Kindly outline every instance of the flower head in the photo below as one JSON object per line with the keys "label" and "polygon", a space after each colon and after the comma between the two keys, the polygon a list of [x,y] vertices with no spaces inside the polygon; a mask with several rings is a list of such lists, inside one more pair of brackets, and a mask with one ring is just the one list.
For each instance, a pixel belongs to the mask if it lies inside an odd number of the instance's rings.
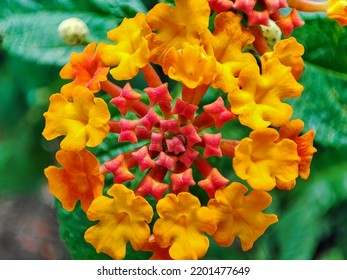
{"label": "flower head", "polygon": [[[249,250],[270,225],[278,221],[276,215],[262,213],[271,203],[270,191],[275,187],[287,190],[294,188],[298,175],[305,179],[309,176],[312,157],[316,150],[313,146],[314,131],[309,131],[301,136],[303,121],[290,119],[294,110],[284,99],[300,97],[304,87],[297,81],[303,70],[303,47],[293,38],[282,40],[280,26],[286,35],[302,22],[296,11],[303,2],[279,0],[176,0],[170,4],[160,1],[147,14],[139,13],[132,18],[125,18],[119,26],[109,31],[106,36],[115,43],[89,43],[81,54],[72,54],[70,62],[61,69],[61,77],[74,80],[62,87],[61,93],[51,95],[48,111],[44,115],[46,123],[43,135],[48,141],[63,136],[57,158],[62,167],[49,166],[45,171],[52,194],[58,198],[65,209],[72,212],[78,200],[93,225],[85,232],[84,239],[98,251],[105,253],[115,259],[124,259],[130,245],[134,250],[153,252],[152,259],[198,259],[205,256],[211,241],[223,246],[230,246],[238,236],[243,250]],[[228,168],[218,168],[226,162],[231,163],[237,176],[248,183],[250,189],[240,183],[230,183]],[[232,139],[242,134],[233,131],[234,119],[253,130],[248,137]],[[267,44],[264,25],[271,23],[277,30],[276,38]],[[135,81],[118,82],[135,78],[140,70],[146,84],[145,88],[138,88],[137,76]],[[305,0],[305,5],[327,9],[326,3],[314,4],[309,0]],[[104,176],[114,184],[103,192]],[[288,6],[291,12],[288,16],[283,15],[280,10]],[[180,82],[179,87],[174,86],[172,80]],[[106,80],[109,72],[114,79]],[[102,160],[99,164],[94,152]],[[224,161],[225,156],[234,160]]]}

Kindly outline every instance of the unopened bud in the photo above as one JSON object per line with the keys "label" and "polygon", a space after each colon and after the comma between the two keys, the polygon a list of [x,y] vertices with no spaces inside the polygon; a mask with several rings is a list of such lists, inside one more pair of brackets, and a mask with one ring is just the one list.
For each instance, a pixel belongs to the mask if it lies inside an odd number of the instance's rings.
{"label": "unopened bud", "polygon": [[261,25],[260,26],[262,30],[263,34],[264,37],[268,44],[269,48],[273,49],[274,45],[279,41],[281,40],[281,34],[282,34],[281,30],[274,21],[270,20],[269,21],[270,25],[269,26]]}
{"label": "unopened bud", "polygon": [[78,18],[72,17],[74,18],[69,18],[61,22],[58,28],[58,32],[61,39],[66,43],[70,45],[77,45],[82,44],[85,40],[89,33],[89,31],[88,27],[85,23],[85,22]]}

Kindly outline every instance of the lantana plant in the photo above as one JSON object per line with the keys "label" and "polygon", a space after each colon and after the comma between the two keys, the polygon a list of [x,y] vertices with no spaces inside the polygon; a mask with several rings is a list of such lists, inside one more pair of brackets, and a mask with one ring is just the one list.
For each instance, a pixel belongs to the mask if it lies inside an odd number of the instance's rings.
{"label": "lantana plant", "polygon": [[[44,113],[45,125],[43,135],[47,140],[60,139],[60,149],[56,154],[57,166],[49,166],[44,170],[52,194],[66,211],[71,212],[80,206],[91,223],[83,235],[84,240],[93,246],[97,253],[103,253],[115,259],[124,259],[130,247],[141,256],[141,252],[150,252],[150,259],[199,259],[205,256],[212,241],[222,247],[231,247],[237,236],[244,251],[250,250],[271,224],[278,223],[278,215],[266,213],[272,201],[271,190],[276,188],[287,192],[295,187],[297,178],[307,179],[310,174],[310,164],[316,149],[313,145],[315,130],[309,130],[303,134],[304,120],[292,119],[293,107],[285,101],[289,98],[299,98],[305,88],[298,81],[304,69],[303,58],[304,48],[291,34],[294,29],[304,24],[299,12],[325,12],[328,17],[342,25],[347,25],[347,1],[333,0],[322,2],[303,0],[250,1],[242,0],[176,0],[154,5],[147,14],[138,13],[132,18],[126,18],[106,35],[110,41],[97,43],[89,42],[82,53],[72,53],[70,61],[61,69],[60,77],[71,81],[63,85],[60,92],[51,95],[48,110]],[[239,138],[230,131],[233,123],[239,123],[248,131],[246,136]],[[148,84],[143,88],[138,88],[136,81],[141,76]],[[225,157],[229,163],[230,171],[221,168]],[[102,156],[97,152],[101,145],[105,151]]]}

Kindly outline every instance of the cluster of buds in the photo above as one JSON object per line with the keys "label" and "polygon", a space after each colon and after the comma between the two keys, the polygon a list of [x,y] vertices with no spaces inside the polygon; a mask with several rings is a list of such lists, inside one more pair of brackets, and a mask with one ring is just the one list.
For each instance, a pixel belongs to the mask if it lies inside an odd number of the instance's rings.
{"label": "cluster of buds", "polygon": [[219,13],[229,10],[243,12],[247,18],[247,22],[248,26],[256,28],[260,25],[269,26],[271,21],[275,22],[276,24],[282,31],[285,36],[289,36],[294,29],[303,25],[304,21],[300,17],[299,12],[324,12],[331,19],[338,21],[340,25],[347,25],[347,1],[343,0],[314,1],[310,0],[233,0],[208,0],[209,4],[214,12]]}
{"label": "cluster of buds", "polygon": [[[61,166],[49,166],[45,171],[51,192],[67,211],[73,211],[79,201],[88,219],[97,223],[87,230],[84,237],[96,250],[117,259],[125,258],[128,242],[136,250],[153,252],[152,259],[198,259],[204,257],[209,247],[209,235],[219,246],[228,247],[238,236],[243,250],[249,250],[270,225],[278,221],[277,215],[262,212],[272,203],[269,191],[275,188],[288,191],[295,186],[297,177],[305,179],[309,177],[311,160],[316,150],[313,146],[315,132],[311,130],[302,135],[304,124],[300,119],[290,120],[294,109],[282,100],[286,98],[299,98],[304,88],[297,81],[303,70],[302,55],[305,49],[293,38],[279,40],[272,48],[259,48],[254,44],[259,33],[253,27],[268,22],[255,20],[255,7],[259,4],[273,19],[281,7],[312,3],[305,1],[238,1],[176,0],[174,6],[163,3],[156,4],[147,14],[139,13],[133,18],[125,18],[119,26],[108,32],[108,38],[116,43],[89,43],[82,53],[72,53],[70,61],[61,69],[60,78],[73,80],[61,87],[61,92],[51,95],[48,111],[44,113],[46,124],[42,135],[48,140],[63,137],[56,158]],[[115,155],[111,153],[101,162],[92,151],[107,138],[111,140],[110,152],[121,142],[128,142],[128,150]],[[238,122],[252,130],[248,137],[241,139],[225,138],[223,127],[230,122]],[[244,183],[230,181],[219,167],[212,164],[214,157],[228,157],[235,173]],[[148,85],[145,89],[135,89],[130,80],[142,74]],[[174,92],[164,78],[173,80],[182,86]],[[211,87],[216,97],[208,103],[204,97]],[[257,50],[257,54],[245,51],[252,43]],[[218,13],[214,18],[213,28],[209,27],[213,10]],[[111,176],[113,184],[105,185],[105,176]],[[248,19],[249,27],[242,24],[242,16]],[[124,88],[118,85],[117,81],[126,81]],[[198,196],[202,192],[207,196],[207,201]],[[191,190],[201,188],[200,193]],[[163,72],[158,74],[156,67]]]}

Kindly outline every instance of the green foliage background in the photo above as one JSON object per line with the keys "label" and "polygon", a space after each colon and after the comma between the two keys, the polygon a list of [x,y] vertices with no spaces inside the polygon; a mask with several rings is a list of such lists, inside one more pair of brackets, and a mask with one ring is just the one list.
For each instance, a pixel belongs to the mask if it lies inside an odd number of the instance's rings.
{"label": "green foliage background", "polygon": [[[294,108],[294,118],[302,118],[305,123],[305,130],[316,129],[315,146],[318,150],[312,163],[311,176],[307,181],[299,179],[294,190],[287,192],[272,190],[273,202],[268,212],[277,214],[280,222],[271,226],[250,251],[243,253],[237,241],[231,248],[222,248],[212,245],[205,259],[347,259],[347,253],[347,52],[347,30],[320,14],[302,15],[307,23],[292,34],[305,48],[305,70],[300,82],[306,87],[300,99],[288,100]],[[90,30],[89,41],[107,41],[106,35],[107,31],[117,26],[124,17],[133,17],[138,10],[145,12],[154,5],[157,1],[87,0],[2,0],[0,11],[0,197],[37,192],[40,186],[46,182],[42,172],[44,168],[54,163],[54,155],[58,145],[57,141],[46,142],[41,135],[44,125],[43,112],[47,111],[49,95],[58,91],[64,82],[59,77],[59,70],[69,59],[71,52],[75,51],[80,52],[84,46],[68,46],[59,39],[56,28],[63,19],[71,17],[80,17],[86,22]],[[73,259],[88,259],[107,258],[107,256],[95,253],[92,247],[83,241],[83,233],[90,224],[78,207],[72,214],[64,211],[57,202],[58,216],[61,226],[61,236],[66,242]],[[229,160],[222,160],[224,173],[235,179]],[[235,126],[224,129],[226,134],[230,131],[241,136],[245,131],[240,127]],[[114,149],[109,151],[107,143],[96,151],[101,158],[104,153],[115,153]],[[128,259],[136,258],[136,254],[129,248]],[[116,149],[128,149],[125,145]]]}

